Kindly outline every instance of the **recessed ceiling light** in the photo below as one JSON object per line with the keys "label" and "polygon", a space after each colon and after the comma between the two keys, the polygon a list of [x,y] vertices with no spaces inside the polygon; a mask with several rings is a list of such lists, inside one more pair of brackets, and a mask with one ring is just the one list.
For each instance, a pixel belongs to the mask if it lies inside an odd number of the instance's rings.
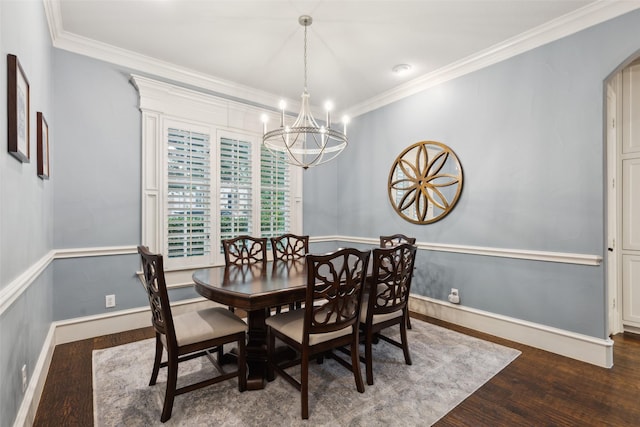
{"label": "recessed ceiling light", "polygon": [[399,65],[395,65],[392,69],[393,73],[400,76],[406,74],[412,69],[411,65],[407,64],[397,64]]}

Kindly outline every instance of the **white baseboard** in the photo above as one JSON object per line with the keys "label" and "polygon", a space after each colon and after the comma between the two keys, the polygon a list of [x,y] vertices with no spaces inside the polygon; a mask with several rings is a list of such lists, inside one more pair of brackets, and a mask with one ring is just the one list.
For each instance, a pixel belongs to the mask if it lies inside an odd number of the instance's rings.
{"label": "white baseboard", "polygon": [[[113,313],[72,319],[63,321],[53,322],[46,337],[37,362],[31,375],[31,379],[14,423],[14,427],[29,427],[33,425],[42,394],[53,355],[55,346],[60,344],[151,326],[150,313],[149,307],[117,311]],[[179,301],[172,305],[172,314],[178,314],[192,310],[196,310],[221,305],[203,298],[195,298],[187,300]]]}
{"label": "white baseboard", "polygon": [[609,339],[600,339],[538,324],[479,310],[417,295],[411,295],[409,305],[411,311],[502,338],[602,367],[609,368],[613,367],[613,341]]}
{"label": "white baseboard", "polygon": [[38,359],[31,375],[31,379],[28,385],[23,399],[14,423],[14,427],[29,427],[33,425],[46,380],[55,347],[54,339],[56,326],[52,324],[46,337]]}
{"label": "white baseboard", "polygon": [[[149,307],[139,308],[117,311],[113,313],[90,316],[62,321],[54,322],[56,332],[55,335],[55,345],[136,329],[151,326],[151,315]],[[208,307],[221,305],[201,297],[179,301],[171,304],[172,314],[176,315],[187,311],[203,309]]]}
{"label": "white baseboard", "polygon": [[[613,367],[613,341],[609,339],[599,339],[516,319],[498,315],[413,294],[410,299],[410,310],[434,318],[544,350],[606,368]],[[56,345],[150,326],[150,309],[146,307],[119,311],[112,313],[53,322],[48,333],[21,406],[13,427],[28,427],[33,424],[54,351]],[[203,298],[195,298],[177,302],[172,307],[173,314],[178,314],[186,311],[219,305]]]}

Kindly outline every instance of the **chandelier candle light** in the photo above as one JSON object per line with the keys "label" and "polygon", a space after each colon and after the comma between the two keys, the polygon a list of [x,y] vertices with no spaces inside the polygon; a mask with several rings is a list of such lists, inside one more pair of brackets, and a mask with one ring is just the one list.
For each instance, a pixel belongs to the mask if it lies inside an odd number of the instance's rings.
{"label": "chandelier candle light", "polygon": [[285,102],[281,101],[279,106],[281,111],[280,127],[274,130],[267,131],[267,114],[262,115],[263,129],[263,145],[274,153],[287,153],[286,162],[301,167],[305,169],[330,161],[339,155],[347,145],[346,128],[348,117],[343,117],[343,131],[338,130],[331,127],[331,110],[333,106],[330,101],[325,104],[326,114],[326,126],[319,126],[312,115],[309,103],[309,94],[307,90],[307,28],[312,22],[312,16],[304,15],[299,17],[298,21],[304,28],[304,89],[302,95],[301,109],[295,121],[291,126],[285,125]]}

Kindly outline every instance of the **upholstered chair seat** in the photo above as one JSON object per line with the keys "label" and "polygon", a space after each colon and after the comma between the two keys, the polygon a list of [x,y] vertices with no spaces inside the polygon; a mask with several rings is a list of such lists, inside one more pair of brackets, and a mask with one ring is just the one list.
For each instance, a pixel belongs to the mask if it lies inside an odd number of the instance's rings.
{"label": "upholstered chair seat", "polygon": [[[150,252],[146,246],[138,246],[138,252],[141,256],[143,275],[143,285],[147,294],[151,312],[151,322],[156,335],[154,364],[149,385],[155,386],[160,368],[167,368],[167,380],[163,408],[160,418],[161,422],[165,422],[171,418],[175,396],[234,378],[238,378],[238,391],[243,392],[247,388],[245,347],[247,324],[240,318],[230,311],[220,307],[215,307],[173,315],[168,295],[163,265],[163,255]],[[218,374],[195,383],[177,387],[179,364],[184,361],[190,360],[203,355],[213,362]],[[234,343],[237,348],[237,369],[229,372],[220,367],[223,345]],[[218,354],[218,361],[213,360],[212,353],[216,349]],[[167,355],[166,361],[162,361],[165,350]]]}
{"label": "upholstered chair seat", "polygon": [[[216,307],[206,309],[173,316],[174,325],[176,336],[178,346],[185,346],[196,343],[242,332],[246,332],[248,328],[246,323],[232,312],[225,308]],[[161,335],[161,339],[165,347],[167,346],[165,335]]]}
{"label": "upholstered chair seat", "polygon": [[[281,313],[280,315],[271,317],[265,320],[267,325],[277,331],[289,337],[298,343],[303,344],[304,326],[304,310],[299,309]],[[323,333],[314,334],[309,336],[309,345],[314,345],[347,335],[352,334],[352,328],[349,326],[339,330]]]}
{"label": "upholstered chair seat", "polygon": [[[328,356],[352,372],[358,393],[364,392],[364,384],[361,376],[359,354],[359,315],[370,252],[363,252],[356,249],[344,249],[325,255],[306,255],[307,287],[304,308],[276,314],[266,320],[268,348],[268,379],[273,381],[276,372],[301,392],[301,418],[309,419],[309,360],[313,357],[320,359]],[[295,360],[278,360],[275,346],[276,338],[296,352],[300,356]],[[333,350],[340,349],[346,346],[350,347],[351,363],[336,355]],[[298,364],[301,365],[299,378],[286,370]],[[326,391],[321,389],[317,393]]]}

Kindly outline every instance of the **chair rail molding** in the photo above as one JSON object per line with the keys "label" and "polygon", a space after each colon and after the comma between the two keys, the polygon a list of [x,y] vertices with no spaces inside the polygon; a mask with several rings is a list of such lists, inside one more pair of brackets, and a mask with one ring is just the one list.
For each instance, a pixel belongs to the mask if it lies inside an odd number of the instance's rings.
{"label": "chair rail molding", "polygon": [[[462,245],[422,242],[417,241],[416,245],[418,249],[444,252],[519,259],[534,261],[541,261],[572,264],[598,266],[602,264],[602,256],[591,254],[580,254],[560,252],[528,250]],[[379,238],[369,238],[359,237],[334,235],[336,236],[322,236],[310,238],[310,243],[315,243],[337,241],[378,246],[379,242]]]}
{"label": "chair rail molding", "polygon": [[136,246],[118,246],[114,247],[101,247],[51,250],[6,286],[0,290],[0,316],[4,313],[40,275],[51,263],[54,259],[62,259],[103,256],[107,256],[137,254],[137,250]]}
{"label": "chair rail molding", "polygon": [[0,290],[0,316],[4,313],[40,275],[48,266],[53,260],[55,255],[55,251],[50,251],[38,260],[6,286]]}
{"label": "chair rail molding", "polygon": [[[12,304],[48,266],[55,259],[126,255],[137,254],[137,247],[133,245],[122,246],[56,249],[51,250],[5,287],[0,290],[0,316]],[[598,255],[514,249],[421,242],[416,242],[417,249],[456,253],[518,259],[583,265],[598,266],[602,264],[602,257]],[[317,243],[337,241],[375,246],[379,245],[379,237],[373,238],[335,235],[310,237],[310,243]],[[190,279],[179,272],[169,272],[177,276],[170,287],[183,287],[191,284]]]}

